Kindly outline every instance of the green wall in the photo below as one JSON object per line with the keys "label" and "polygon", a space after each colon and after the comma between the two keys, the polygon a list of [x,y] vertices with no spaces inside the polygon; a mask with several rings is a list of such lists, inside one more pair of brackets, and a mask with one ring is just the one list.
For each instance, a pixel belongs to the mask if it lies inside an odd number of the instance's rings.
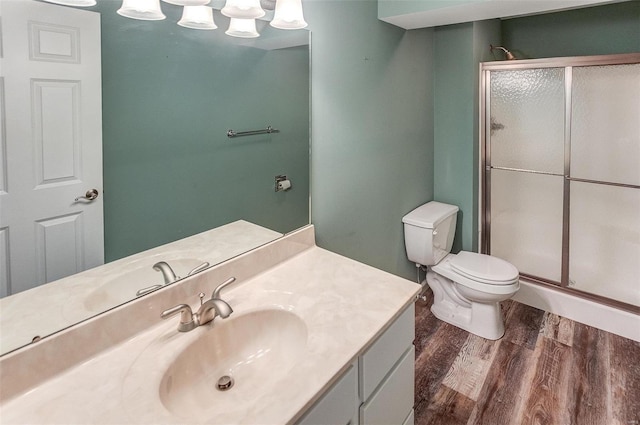
{"label": "green wall", "polygon": [[420,13],[434,10],[459,7],[475,3],[479,3],[488,0],[448,0],[444,1],[440,0],[405,0],[401,1],[395,0],[378,0],[379,5],[378,8],[378,16],[382,18],[414,13]]}
{"label": "green wall", "polygon": [[479,62],[491,59],[489,48],[489,44],[500,44],[500,22],[495,20],[438,27],[435,32],[435,88],[434,133],[434,200],[455,205],[460,208],[453,250],[476,250],[478,242],[477,238],[478,180],[478,110]]}
{"label": "green wall", "polygon": [[640,52],[640,1],[630,1],[615,4],[505,20],[498,27],[495,20],[439,27],[435,31],[435,59],[434,176],[434,196],[436,200],[450,203],[460,206],[454,250],[477,250],[478,192],[478,62],[496,60],[487,53],[489,43],[504,45],[519,58],[530,58],[611,54]]}
{"label": "green wall", "polygon": [[472,188],[474,167],[473,160],[473,122],[471,118],[473,114],[473,23],[467,23],[436,28],[435,34],[435,85],[434,134],[434,196],[437,201],[456,205],[460,208],[454,242],[454,251],[461,250],[463,236],[468,245],[473,233],[471,219],[473,204]]}
{"label": "green wall", "polygon": [[634,0],[608,5],[506,20],[502,24],[503,44],[520,59],[535,58],[629,53],[640,52],[640,1]]}
{"label": "green wall", "polygon": [[[105,258],[109,261],[240,219],[256,223],[280,232],[289,231],[309,223],[309,54],[308,45],[270,51],[241,45],[222,31],[195,31],[177,26],[179,8],[163,3],[163,10],[169,16],[166,21],[148,22],[127,19],[115,14],[118,2],[102,2],[103,110],[103,146],[105,213]],[[226,137],[227,129],[244,130],[259,129],[271,124],[281,133],[230,139]],[[274,175],[285,174],[292,180],[293,189],[285,192],[274,193]]]}
{"label": "green wall", "polygon": [[478,63],[497,59],[488,51],[489,44],[504,44],[517,53],[521,47],[538,58],[543,50],[547,56],[614,53],[639,51],[638,1],[501,21],[493,20],[428,29],[405,31],[377,20],[375,1],[305,1],[305,12],[313,34],[312,119],[312,217],[320,246],[407,278],[415,277],[415,269],[405,258],[401,218],[414,207],[433,199],[458,205],[461,209],[453,251],[478,249]]}
{"label": "green wall", "polygon": [[[414,207],[433,199],[461,206],[455,249],[474,249],[477,244],[477,62],[493,58],[484,56],[489,43],[500,38],[495,21],[409,31],[378,21],[376,1],[305,0],[305,13],[312,35],[312,152],[311,165],[312,217],[320,246],[409,279],[415,277],[415,267],[406,260],[401,217]],[[183,133],[169,127],[142,141],[128,135],[114,120],[105,141],[105,161],[117,161],[119,167],[105,177],[105,198],[116,197],[129,211],[107,211],[106,227],[120,226],[122,238],[117,244],[119,251],[140,239],[152,238],[155,228],[145,222],[150,218],[139,214],[135,223],[118,223],[144,204],[136,176],[164,176],[162,182],[174,195],[162,197],[162,190],[146,199],[157,207],[160,222],[185,210],[180,193],[200,193],[230,177],[241,180],[253,178],[242,170],[254,167],[256,175],[290,172],[279,165],[271,169],[256,168],[248,154],[269,155],[276,144],[266,139],[256,144],[225,145],[222,141],[210,142],[218,116],[224,116],[220,127],[246,126],[223,109],[213,109],[205,98],[194,112],[205,130],[197,131],[182,125]],[[640,51],[640,2],[631,2],[502,21],[501,42],[521,57],[541,57],[619,53]],[[213,60],[187,72],[177,66],[170,75],[153,75],[153,66],[149,78],[163,78],[166,87],[179,78],[217,83]],[[146,114],[157,116],[160,122],[176,120],[162,105],[166,101],[179,99],[167,87],[153,94],[155,100]],[[183,186],[168,176],[189,172],[195,163],[202,167],[199,183]],[[190,205],[186,226],[201,225],[198,218],[207,216],[208,205]],[[231,174],[219,173],[219,152],[211,149],[211,143],[217,144],[229,157]],[[104,92],[142,90],[135,87],[119,87],[114,73]],[[125,120],[128,112],[104,99],[108,112]],[[154,160],[157,150],[175,154],[174,159]],[[240,204],[233,207],[239,212],[250,196],[234,193]],[[164,60],[177,58],[181,51],[167,49]],[[117,55],[109,61],[113,69],[121,66],[123,58]],[[277,199],[281,211],[287,210],[288,198]],[[164,50],[155,50],[155,60],[161,61]],[[244,78],[257,73],[256,69],[240,76]],[[253,61],[257,67],[265,57]],[[195,84],[191,93],[199,94]],[[252,98],[247,91],[241,97]],[[271,191],[272,181],[265,182]]]}
{"label": "green wall", "polygon": [[370,0],[346,1],[311,1],[305,2],[305,12],[312,34],[312,221],[315,225],[319,246],[413,280],[416,267],[405,258],[402,218],[408,211],[433,198],[433,30],[407,31],[377,20],[377,2]]}

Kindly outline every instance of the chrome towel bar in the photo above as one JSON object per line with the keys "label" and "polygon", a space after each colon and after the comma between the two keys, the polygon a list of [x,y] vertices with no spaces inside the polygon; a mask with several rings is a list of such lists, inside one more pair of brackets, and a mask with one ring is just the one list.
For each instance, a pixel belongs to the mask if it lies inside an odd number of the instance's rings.
{"label": "chrome towel bar", "polygon": [[265,129],[248,131],[242,131],[240,132],[230,129],[227,132],[227,137],[231,138],[245,136],[263,134],[267,134],[276,133],[280,131],[276,129],[275,129],[269,125]]}

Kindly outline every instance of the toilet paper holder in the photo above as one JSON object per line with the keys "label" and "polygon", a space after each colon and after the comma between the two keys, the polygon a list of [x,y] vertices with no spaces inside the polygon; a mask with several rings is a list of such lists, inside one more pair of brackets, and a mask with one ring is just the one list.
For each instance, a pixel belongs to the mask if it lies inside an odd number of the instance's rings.
{"label": "toilet paper holder", "polygon": [[275,177],[275,192],[284,191],[290,190],[292,186],[286,175],[278,175],[276,176]]}

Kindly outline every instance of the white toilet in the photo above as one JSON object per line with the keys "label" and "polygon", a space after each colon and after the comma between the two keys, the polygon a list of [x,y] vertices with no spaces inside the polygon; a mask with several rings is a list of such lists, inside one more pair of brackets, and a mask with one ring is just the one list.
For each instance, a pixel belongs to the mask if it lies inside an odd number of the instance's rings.
{"label": "white toilet", "polygon": [[439,319],[487,339],[495,340],[504,336],[504,327],[499,302],[512,297],[519,288],[519,273],[515,266],[501,259],[487,255],[464,251],[457,254],[450,254],[455,232],[458,207],[433,201],[420,206],[403,217],[405,244],[408,258],[419,266],[428,266],[426,280],[434,295],[434,302],[431,308],[432,313]]}

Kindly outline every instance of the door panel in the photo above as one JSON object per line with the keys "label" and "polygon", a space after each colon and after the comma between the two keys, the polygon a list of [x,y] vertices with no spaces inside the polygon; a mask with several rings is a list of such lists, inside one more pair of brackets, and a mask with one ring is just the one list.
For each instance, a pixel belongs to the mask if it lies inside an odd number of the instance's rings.
{"label": "door panel", "polygon": [[515,265],[520,272],[557,282],[561,281],[562,237],[563,191],[563,178],[558,176],[502,170],[492,170],[491,181],[491,254],[508,261]]}
{"label": "door panel", "polygon": [[[37,222],[36,235],[36,247],[38,266],[39,280],[47,282],[61,278],[77,272],[82,266],[82,214],[76,213],[65,216],[48,218]],[[64,250],[59,249],[64,246]]]}
{"label": "door panel", "polygon": [[32,80],[33,106],[34,138],[36,153],[34,160],[34,166],[38,176],[37,180],[39,189],[48,184],[54,184],[62,181],[81,180],[79,173],[80,148],[79,144],[78,111],[79,82]]}
{"label": "door panel", "polygon": [[564,165],[563,157],[564,147],[564,69],[551,68],[511,71],[496,71],[491,74],[490,99],[491,166],[531,170],[562,174]]}
{"label": "door panel", "polygon": [[634,305],[640,306],[640,286],[639,282],[640,270],[640,190],[630,188],[580,182],[571,182],[570,249],[569,287],[604,296]]}
{"label": "door panel", "polygon": [[9,232],[8,228],[0,228],[0,297],[8,296],[9,284],[9,249],[8,245],[9,241]]}
{"label": "door panel", "polygon": [[576,178],[635,185],[640,185],[640,126],[638,114],[640,110],[640,64],[627,64],[622,65],[579,67],[573,69],[573,94],[571,128],[571,176]]}

